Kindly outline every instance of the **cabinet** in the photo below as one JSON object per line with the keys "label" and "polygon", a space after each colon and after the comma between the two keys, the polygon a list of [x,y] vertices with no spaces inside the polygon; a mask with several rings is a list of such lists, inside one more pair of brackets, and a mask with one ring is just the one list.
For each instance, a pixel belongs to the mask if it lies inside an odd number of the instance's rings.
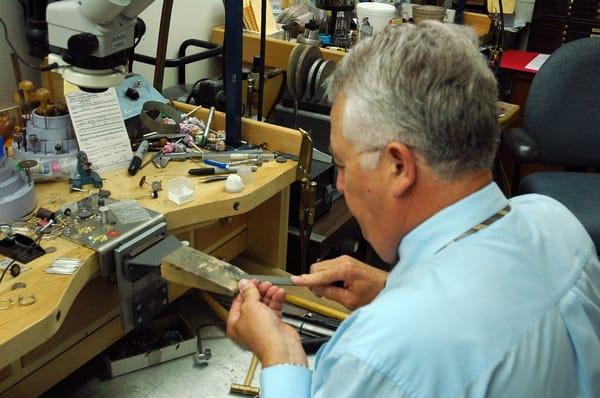
{"label": "cabinet", "polygon": [[565,43],[582,38],[594,36],[600,36],[600,0],[537,0],[534,10],[529,38],[528,51],[551,53]]}

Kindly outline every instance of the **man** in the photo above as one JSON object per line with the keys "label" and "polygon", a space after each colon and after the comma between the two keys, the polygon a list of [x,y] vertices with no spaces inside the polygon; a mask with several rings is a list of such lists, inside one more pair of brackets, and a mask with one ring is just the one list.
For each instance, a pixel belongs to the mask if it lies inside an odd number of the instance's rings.
{"label": "man", "polygon": [[[285,291],[268,283],[240,281],[240,293],[233,302],[228,323],[228,335],[257,354],[263,365],[261,384],[264,397],[531,397],[600,397],[600,266],[592,240],[575,217],[558,202],[539,195],[527,195],[507,200],[493,181],[490,169],[499,137],[496,116],[496,81],[477,51],[473,37],[460,27],[433,22],[390,29],[358,45],[342,62],[328,86],[329,97],[333,100],[331,146],[339,172],[337,184],[368,241],[383,259],[395,265],[389,275],[348,257],[313,264],[310,274],[294,277],[294,281],[355,310],[318,354],[311,373],[297,333],[279,319]],[[331,284],[339,279],[345,282],[344,289]]]}

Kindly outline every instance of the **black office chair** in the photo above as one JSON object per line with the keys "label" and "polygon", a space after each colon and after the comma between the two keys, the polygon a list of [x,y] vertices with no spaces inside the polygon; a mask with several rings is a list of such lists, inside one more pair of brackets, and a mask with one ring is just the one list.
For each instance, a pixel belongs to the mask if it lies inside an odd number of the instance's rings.
{"label": "black office chair", "polygon": [[[590,234],[598,250],[600,250],[600,158],[600,39],[592,37],[571,42],[558,49],[543,65],[534,78],[529,93],[525,111],[525,129],[516,128],[508,130],[503,137],[503,145],[514,157],[516,162],[512,180],[513,192],[526,193],[540,193],[554,198],[562,203],[574,213]],[[533,162],[551,166],[565,166],[567,171],[538,172],[527,176],[520,182],[520,165]],[[595,172],[586,172],[593,168]]]}

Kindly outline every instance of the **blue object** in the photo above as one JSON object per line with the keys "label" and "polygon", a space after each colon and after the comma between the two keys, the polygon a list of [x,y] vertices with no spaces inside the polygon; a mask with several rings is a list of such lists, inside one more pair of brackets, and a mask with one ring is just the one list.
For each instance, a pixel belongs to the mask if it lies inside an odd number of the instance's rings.
{"label": "blue object", "polygon": [[5,141],[3,137],[0,137],[0,160],[4,159],[5,155],[5,149],[4,145]]}
{"label": "blue object", "polygon": [[[143,104],[148,101],[155,101],[163,103],[168,103],[168,99],[161,95],[142,75],[132,74],[125,78],[121,84],[115,88],[124,120],[137,116],[141,113]],[[139,95],[139,99],[133,99],[125,94],[129,88],[134,89]]]}
{"label": "blue object", "polygon": [[[600,266],[592,240],[577,219],[561,204],[550,198],[539,195],[524,195],[507,200],[494,182],[482,189],[434,215],[406,235],[398,248],[400,260],[388,277],[386,286],[372,303],[354,311],[341,325],[330,341],[316,354],[314,375],[306,368],[283,365],[264,368],[260,377],[262,397],[492,397],[600,397]],[[448,245],[461,234],[505,207],[510,202],[509,213],[486,228]]]}
{"label": "blue object", "polygon": [[229,164],[222,162],[214,160],[209,159],[205,159],[203,162],[208,165],[223,169],[227,169],[229,168]]}
{"label": "blue object", "polygon": [[319,34],[319,36],[320,40],[323,45],[331,45],[332,43],[331,39],[331,35],[325,34]]}
{"label": "blue object", "polygon": [[102,180],[98,173],[91,169],[91,164],[88,159],[87,155],[84,151],[80,151],[76,154],[77,162],[76,168],[73,171],[72,175],[69,180],[69,182],[72,188],[81,189],[83,185],[92,184],[96,188],[101,188],[103,184]]}

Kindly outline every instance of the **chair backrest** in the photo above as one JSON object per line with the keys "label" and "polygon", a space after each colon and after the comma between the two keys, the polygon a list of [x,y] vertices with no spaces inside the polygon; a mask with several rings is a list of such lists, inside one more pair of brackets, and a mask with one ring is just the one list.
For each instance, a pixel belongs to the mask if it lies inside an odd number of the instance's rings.
{"label": "chair backrest", "polygon": [[539,147],[540,161],[545,164],[554,165],[600,167],[600,38],[592,37],[571,42],[555,51],[543,65],[534,78],[530,89],[525,112],[525,129],[536,141]]}

